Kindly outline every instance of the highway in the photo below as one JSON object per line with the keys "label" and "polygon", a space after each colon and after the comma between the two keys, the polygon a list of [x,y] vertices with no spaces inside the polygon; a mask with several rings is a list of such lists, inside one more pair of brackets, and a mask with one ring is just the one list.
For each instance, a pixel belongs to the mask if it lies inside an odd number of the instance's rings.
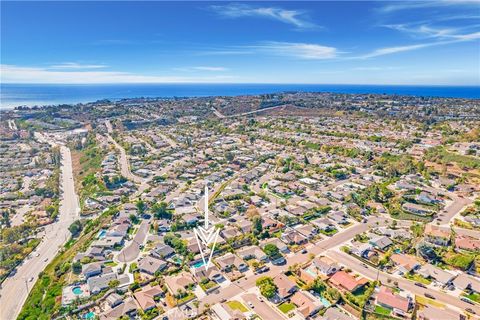
{"label": "highway", "polygon": [[80,210],[77,196],[74,189],[71,155],[69,148],[60,145],[60,150],[62,158],[61,165],[61,199],[58,218],[57,221],[45,227],[44,236],[41,242],[28,260],[25,260],[23,264],[17,268],[16,274],[6,279],[2,285],[0,301],[0,320],[7,320],[15,319],[18,315],[22,306],[25,301],[39,274],[52,260],[56,255],[60,247],[69,239],[70,235],[68,228],[73,221],[79,218],[79,214]]}

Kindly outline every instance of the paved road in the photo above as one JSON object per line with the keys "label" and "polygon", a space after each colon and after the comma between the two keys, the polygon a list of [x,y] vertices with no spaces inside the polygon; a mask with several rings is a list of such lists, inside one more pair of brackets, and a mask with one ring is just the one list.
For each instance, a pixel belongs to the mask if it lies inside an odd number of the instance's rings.
{"label": "paved road", "polygon": [[287,105],[279,105],[277,106],[269,107],[252,111],[248,112],[231,115],[228,115],[226,116],[221,113],[216,109],[212,107],[212,109],[215,115],[219,118],[229,118],[243,116],[258,113],[286,106]]}
{"label": "paved road", "polygon": [[258,298],[256,294],[250,293],[241,296],[243,300],[244,300],[248,303],[249,301],[253,306],[253,308],[249,307],[264,320],[275,319],[281,319],[284,317],[278,313],[273,309],[265,302],[261,302]]}
{"label": "paved road", "polygon": [[133,181],[136,183],[141,183],[145,180],[140,177],[135,175],[131,172],[129,162],[125,151],[123,147],[116,142],[110,135],[111,134],[107,134],[107,137],[110,142],[116,147],[120,154],[119,161],[121,174],[128,179]]}
{"label": "paved road", "polygon": [[452,203],[445,208],[444,212],[442,217],[438,217],[431,222],[434,223],[438,222],[444,225],[448,226],[451,221],[453,218],[455,216],[467,206],[471,204],[473,201],[472,199],[459,197],[450,193],[449,194],[452,199]]}
{"label": "paved road", "polygon": [[243,278],[238,281],[234,282],[228,286],[219,289],[200,299],[202,306],[207,303],[211,305],[219,302],[223,299],[229,299],[242,292],[245,292],[254,287],[257,279],[262,276],[267,275],[271,277],[275,277],[281,273],[287,271],[288,267],[298,263],[303,263],[307,261],[310,253],[317,255],[322,254],[329,249],[339,245],[348,240],[352,239],[356,234],[364,232],[378,221],[383,220],[377,217],[370,217],[368,223],[364,224],[364,223],[357,224],[329,238],[319,241],[312,246],[308,247],[306,254],[296,254],[286,258],[287,262],[286,265],[277,266],[273,265],[270,265],[270,271],[266,274],[259,274],[251,276],[247,278]]}
{"label": "paved road", "polygon": [[57,221],[45,227],[45,236],[35,251],[30,255],[33,257],[25,261],[22,265],[17,268],[17,273],[13,276],[5,280],[0,291],[0,320],[7,320],[15,319],[18,315],[34,283],[27,281],[32,278],[36,280],[39,274],[52,260],[56,255],[60,247],[67,241],[70,236],[68,228],[75,219],[78,219],[80,210],[77,197],[75,193],[73,180],[72,165],[70,150],[66,146],[61,146],[60,149],[62,157],[61,171],[62,197],[60,204],[59,215]]}
{"label": "paved road", "polygon": [[131,244],[121,250],[117,257],[120,262],[130,262],[136,259],[139,255],[141,250],[140,245],[144,244],[146,237],[147,237],[150,223],[150,220],[143,220],[140,225],[139,229],[135,235],[133,240]]}
{"label": "paved road", "polygon": [[325,254],[341,264],[375,281],[378,273],[378,278],[382,283],[386,283],[389,278],[392,284],[395,280],[401,289],[403,289],[417,295],[423,295],[427,292],[433,295],[437,299],[435,300],[463,309],[470,308],[476,311],[478,315],[480,312],[480,308],[478,305],[474,306],[466,303],[457,298],[445,293],[438,291],[434,291],[431,289],[427,289],[416,286],[413,282],[403,278],[398,278],[382,272],[378,272],[376,268],[368,267],[364,267],[359,261],[359,260],[343,252],[330,250]]}

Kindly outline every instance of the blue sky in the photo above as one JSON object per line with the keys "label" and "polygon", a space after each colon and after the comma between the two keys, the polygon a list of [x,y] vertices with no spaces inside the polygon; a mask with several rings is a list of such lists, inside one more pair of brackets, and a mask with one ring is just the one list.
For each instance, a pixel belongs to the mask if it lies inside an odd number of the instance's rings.
{"label": "blue sky", "polygon": [[43,2],[1,1],[1,83],[138,83],[187,82],[280,83],[406,84],[480,85],[480,1],[442,0],[425,2],[340,1],[336,2],[200,2]]}

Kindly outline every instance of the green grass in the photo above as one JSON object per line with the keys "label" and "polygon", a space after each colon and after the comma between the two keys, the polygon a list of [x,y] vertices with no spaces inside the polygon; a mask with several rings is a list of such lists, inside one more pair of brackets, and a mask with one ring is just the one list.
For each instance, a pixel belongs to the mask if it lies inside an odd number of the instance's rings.
{"label": "green grass", "polygon": [[416,282],[422,283],[428,285],[431,283],[431,280],[425,278],[417,274],[413,274],[407,273],[406,275],[405,273],[405,278]]}
{"label": "green grass", "polygon": [[467,297],[469,299],[478,303],[480,303],[480,293],[472,293],[468,295],[465,295],[465,297]]}
{"label": "green grass", "polygon": [[390,309],[377,305],[375,307],[375,313],[381,314],[382,315],[386,315],[386,316],[390,315],[391,311]]}
{"label": "green grass", "polygon": [[435,306],[440,308],[444,308],[445,306],[444,304],[432,299],[427,298],[423,296],[416,296],[416,299],[417,303],[424,305],[430,305]]}
{"label": "green grass", "polygon": [[241,312],[248,312],[248,310],[241,302],[234,300],[230,301],[228,301],[227,304],[232,310],[239,310]]}
{"label": "green grass", "polygon": [[289,303],[285,302],[281,304],[278,307],[282,312],[286,314],[292,310],[295,309],[295,305],[293,303]]}

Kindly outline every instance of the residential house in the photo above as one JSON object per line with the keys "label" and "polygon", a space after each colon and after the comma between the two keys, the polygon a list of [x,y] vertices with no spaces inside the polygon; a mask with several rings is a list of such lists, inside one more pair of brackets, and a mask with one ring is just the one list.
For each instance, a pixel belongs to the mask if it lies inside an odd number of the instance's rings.
{"label": "residential house", "polygon": [[239,310],[230,308],[226,303],[217,303],[211,307],[211,309],[215,318],[213,319],[224,320],[243,320],[247,319],[245,315],[240,311]]}
{"label": "residential house", "polygon": [[420,264],[414,256],[402,254],[396,254],[396,253],[391,255],[390,260],[396,265],[398,270],[403,274],[405,274],[413,271],[419,268]]}
{"label": "residential house", "polygon": [[287,245],[279,239],[277,238],[268,238],[270,239],[263,240],[260,242],[260,246],[263,248],[268,244],[273,244],[283,253],[288,253],[289,251],[289,249]]}
{"label": "residential house", "polygon": [[199,282],[206,278],[213,281],[218,282],[220,282],[224,280],[224,278],[222,274],[218,268],[215,265],[211,264],[207,270],[203,264],[201,267],[197,268],[192,268],[191,271],[197,282]]}
{"label": "residential house", "polygon": [[118,294],[114,292],[107,296],[105,300],[110,307],[113,308],[122,303],[123,303],[123,297]]}
{"label": "residential house", "polygon": [[394,293],[392,289],[391,289],[382,285],[376,297],[376,304],[389,309],[395,310],[399,310],[404,313],[408,313],[411,308],[411,300]]}
{"label": "residential house", "polygon": [[280,239],[285,243],[288,244],[295,244],[299,245],[308,242],[308,238],[296,230],[292,228],[288,228],[283,231],[283,232]]}
{"label": "residential house", "polygon": [[123,316],[126,316],[130,318],[134,318],[137,314],[137,311],[138,307],[133,298],[127,298],[120,304],[104,313],[100,314],[99,318],[101,319],[99,320],[114,320],[118,319]]}
{"label": "residential house", "polygon": [[186,291],[188,287],[192,286],[196,283],[195,282],[191,274],[186,272],[182,272],[178,274],[177,275],[165,277],[165,284],[170,293],[171,294],[175,296],[181,293]]}
{"label": "residential house", "polygon": [[465,273],[461,273],[453,280],[453,284],[456,288],[464,291],[467,290],[472,291],[478,293],[480,293],[480,281],[478,278],[468,275]]}
{"label": "residential house", "polygon": [[167,259],[174,255],[175,253],[174,249],[168,245],[164,244],[158,244],[154,249],[150,251],[150,255],[157,258],[163,259]]}
{"label": "residential house", "polygon": [[91,263],[83,265],[82,266],[82,272],[83,276],[87,279],[94,276],[98,275],[102,273],[102,269],[103,263],[101,262],[93,262],[95,263]]}
{"label": "residential house", "polygon": [[139,291],[137,291],[133,294],[138,304],[143,311],[147,311],[156,307],[156,305],[155,298],[163,295],[163,291],[162,291],[160,286],[158,285],[152,287],[148,285],[148,286],[144,287]]}
{"label": "residential house", "polygon": [[474,237],[464,236],[459,236],[455,237],[455,247],[458,249],[476,252],[480,252],[480,239],[472,238]]}
{"label": "residential house", "polygon": [[351,253],[356,255],[360,257],[367,258],[369,254],[369,252],[373,251],[373,247],[372,245],[368,243],[356,242],[352,242],[350,246]]}
{"label": "residential house", "polygon": [[372,237],[369,241],[370,244],[380,250],[384,251],[394,243],[387,237],[385,236],[374,236],[376,237]]}
{"label": "residential house", "polygon": [[449,244],[450,240],[450,231],[447,229],[442,228],[431,224],[427,224],[424,231],[425,239],[427,241],[433,244],[434,244],[442,246],[446,246]]}
{"label": "residential house", "polygon": [[333,260],[328,257],[324,256],[320,257],[316,257],[313,261],[313,263],[317,269],[319,273],[325,276],[328,276],[340,270],[340,268],[336,261]]}
{"label": "residential house", "polygon": [[276,297],[274,300],[281,301],[285,300],[285,299],[293,294],[298,289],[295,282],[288,278],[285,274],[281,273],[273,279],[274,282],[278,289]]}
{"label": "residential house", "polygon": [[234,266],[238,271],[244,271],[248,270],[248,265],[244,263],[242,259],[239,258],[239,257],[232,253],[228,253],[220,257],[215,260],[216,262],[219,266],[221,271],[227,272],[231,270]]}
{"label": "residential house", "polygon": [[248,246],[237,250],[237,254],[243,259],[245,260],[252,259],[256,259],[260,261],[267,261],[268,257],[259,247],[255,246]]}
{"label": "residential house", "polygon": [[320,310],[324,307],[320,300],[308,292],[304,291],[297,291],[290,299],[291,303],[295,304],[297,307],[296,312],[302,317],[306,319],[313,316]]}
{"label": "residential house", "polygon": [[430,264],[425,264],[416,272],[425,278],[429,278],[433,279],[444,286],[445,286],[451,283],[451,281],[455,278],[455,274],[446,271],[434,266]]}
{"label": "residential house", "polygon": [[167,267],[167,263],[163,260],[155,258],[151,256],[147,256],[142,258],[138,261],[138,269],[142,272],[146,273],[153,276],[156,273],[161,271]]}
{"label": "residential house", "polygon": [[308,224],[304,224],[306,225],[300,225],[293,228],[303,235],[308,239],[312,239],[317,233],[317,230],[312,226]]}
{"label": "residential house", "polygon": [[351,292],[354,292],[367,284],[368,280],[366,278],[360,277],[356,278],[350,274],[344,271],[337,271],[334,275],[330,277],[329,282],[333,285],[339,289],[344,290]]}
{"label": "residential house", "polygon": [[117,280],[117,276],[116,273],[111,273],[103,274],[96,276],[88,278],[87,283],[88,286],[91,294],[96,294],[105,289],[109,288],[109,282],[113,280]]}
{"label": "residential house", "polygon": [[435,211],[428,207],[413,203],[407,202],[402,205],[402,208],[406,211],[410,213],[419,215],[424,216],[434,213],[434,212]]}

